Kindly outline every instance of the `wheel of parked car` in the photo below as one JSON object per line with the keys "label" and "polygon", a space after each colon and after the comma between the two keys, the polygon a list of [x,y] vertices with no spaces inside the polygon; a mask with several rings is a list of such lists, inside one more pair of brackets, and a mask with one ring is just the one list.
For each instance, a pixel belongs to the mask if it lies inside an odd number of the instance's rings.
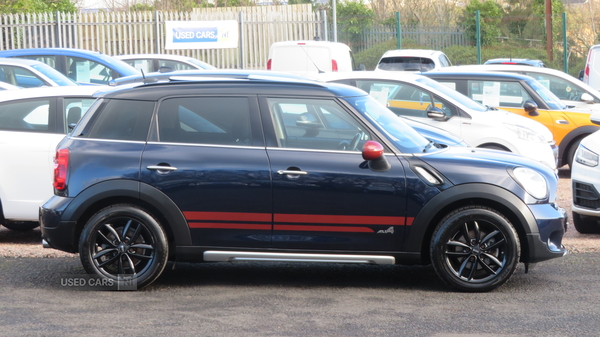
{"label": "wheel of parked car", "polygon": [[29,221],[21,221],[17,222],[11,221],[5,221],[2,225],[10,230],[22,232],[31,230],[39,226],[39,222]]}
{"label": "wheel of parked car", "polygon": [[593,234],[600,233],[600,226],[596,220],[596,218],[590,217],[581,216],[580,214],[573,212],[572,215],[573,220],[573,224],[575,228],[579,233],[586,234]]}
{"label": "wheel of parked car", "polygon": [[508,219],[494,210],[481,206],[470,206],[458,209],[446,216],[437,227],[433,235],[430,249],[432,264],[437,273],[445,282],[463,291],[489,291],[505,283],[513,273],[519,261],[520,253],[520,245],[517,234]]}
{"label": "wheel of parked car", "polygon": [[83,230],[79,246],[80,258],[85,269],[88,273],[105,279],[122,280],[129,284],[133,281],[140,288],[149,284],[158,278],[167,263],[168,251],[168,245],[165,233],[158,221],[146,211],[134,205],[119,204],[107,207],[99,211],[89,219]]}
{"label": "wheel of parked car", "polygon": [[567,163],[565,163],[569,165],[569,168],[572,168],[573,162],[575,155],[576,152],[582,139],[588,135],[585,135],[577,139],[569,146],[567,154]]}

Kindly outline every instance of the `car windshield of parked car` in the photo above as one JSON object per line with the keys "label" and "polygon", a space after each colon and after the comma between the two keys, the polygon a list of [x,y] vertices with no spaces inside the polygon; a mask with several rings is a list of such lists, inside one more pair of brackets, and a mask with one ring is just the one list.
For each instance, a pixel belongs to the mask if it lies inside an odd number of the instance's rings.
{"label": "car windshield of parked car", "polygon": [[434,61],[428,58],[418,57],[389,57],[381,59],[377,67],[378,69],[390,71],[428,71],[434,69],[435,65]]}
{"label": "car windshield of parked car", "polygon": [[46,64],[38,64],[30,66],[40,72],[49,78],[53,81],[60,86],[75,86],[79,84],[65,76]]}
{"label": "car windshield of parked car", "polygon": [[460,104],[467,108],[478,111],[488,111],[490,108],[477,102],[449,87],[452,83],[443,84],[434,80],[424,77],[417,79],[417,83],[418,82],[434,89],[451,98]]}
{"label": "car windshield of parked car", "polygon": [[349,97],[344,99],[348,102],[366,117],[382,132],[390,139],[401,152],[406,153],[415,153],[424,152],[430,148],[430,141],[425,138],[392,112],[376,100],[370,96],[360,96],[358,97]]}
{"label": "car windshield of parked car", "polygon": [[560,99],[547,88],[536,80],[531,80],[527,82],[531,88],[535,90],[546,102],[551,110],[564,110],[568,108]]}

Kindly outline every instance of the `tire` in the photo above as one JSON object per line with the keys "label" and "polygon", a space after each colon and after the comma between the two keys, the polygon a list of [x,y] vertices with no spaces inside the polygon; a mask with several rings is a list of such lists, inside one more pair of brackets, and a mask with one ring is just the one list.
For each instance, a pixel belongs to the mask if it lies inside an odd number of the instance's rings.
{"label": "tire", "polygon": [[15,222],[11,221],[5,221],[2,225],[7,228],[14,231],[23,232],[31,230],[40,226],[38,222],[30,221]]}
{"label": "tire", "polygon": [[572,215],[573,220],[573,224],[575,228],[579,233],[584,234],[596,234],[600,233],[600,227],[597,222],[596,218],[592,217],[582,216],[580,214],[573,212]]}
{"label": "tire", "polygon": [[567,153],[567,163],[565,164],[568,164],[570,169],[572,169],[573,159],[574,161],[575,154],[583,137],[575,140],[570,146]]}
{"label": "tire", "polygon": [[94,214],[86,224],[82,232],[79,245],[80,259],[86,272],[100,278],[115,281],[125,281],[129,285],[134,284],[139,289],[150,284],[158,278],[166,266],[168,258],[168,242],[164,231],[158,221],[151,215],[140,207],[132,205],[120,204],[107,207]]}
{"label": "tire", "polygon": [[438,276],[445,282],[458,290],[470,292],[481,292],[490,291],[505,283],[512,275],[519,261],[521,250],[518,235],[508,219],[494,210],[481,206],[471,206],[458,209],[447,215],[437,226],[432,237],[430,248],[431,262]]}

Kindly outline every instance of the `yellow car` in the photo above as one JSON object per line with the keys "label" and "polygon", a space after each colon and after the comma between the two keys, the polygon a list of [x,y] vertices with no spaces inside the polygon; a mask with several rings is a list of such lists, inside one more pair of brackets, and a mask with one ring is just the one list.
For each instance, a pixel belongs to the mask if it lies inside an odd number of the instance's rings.
{"label": "yellow car", "polygon": [[600,127],[590,122],[590,112],[566,106],[563,102],[544,86],[531,77],[513,73],[458,71],[451,71],[430,72],[422,74],[435,80],[467,96],[476,101],[488,106],[502,109],[538,121],[550,129],[559,148],[558,167],[568,164],[571,166],[575,152],[581,140],[588,135],[600,129]]}

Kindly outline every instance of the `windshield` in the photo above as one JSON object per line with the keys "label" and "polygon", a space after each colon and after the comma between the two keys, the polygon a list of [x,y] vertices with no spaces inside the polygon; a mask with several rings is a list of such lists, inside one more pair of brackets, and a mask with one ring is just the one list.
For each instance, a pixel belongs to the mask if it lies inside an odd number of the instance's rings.
{"label": "windshield", "polygon": [[53,81],[60,86],[75,86],[79,84],[58,72],[58,71],[51,67],[46,64],[38,64],[30,66],[40,72],[49,78]]}
{"label": "windshield", "polygon": [[429,78],[424,77],[416,80],[418,82],[434,89],[440,92],[450,98],[454,100],[462,105],[467,108],[478,111],[485,111],[489,110],[489,108],[475,101],[453,89],[444,84],[438,82]]}
{"label": "windshield", "polygon": [[568,109],[564,103],[554,94],[542,84],[535,80],[527,81],[531,88],[537,92],[548,105],[551,110],[563,110]]}
{"label": "windshield", "polygon": [[374,126],[388,137],[401,152],[406,153],[416,153],[425,152],[428,148],[436,149],[430,146],[430,142],[411,127],[407,125],[404,121],[376,100],[370,96],[361,96],[359,97],[349,97],[344,99],[354,107],[364,116],[371,121]]}

